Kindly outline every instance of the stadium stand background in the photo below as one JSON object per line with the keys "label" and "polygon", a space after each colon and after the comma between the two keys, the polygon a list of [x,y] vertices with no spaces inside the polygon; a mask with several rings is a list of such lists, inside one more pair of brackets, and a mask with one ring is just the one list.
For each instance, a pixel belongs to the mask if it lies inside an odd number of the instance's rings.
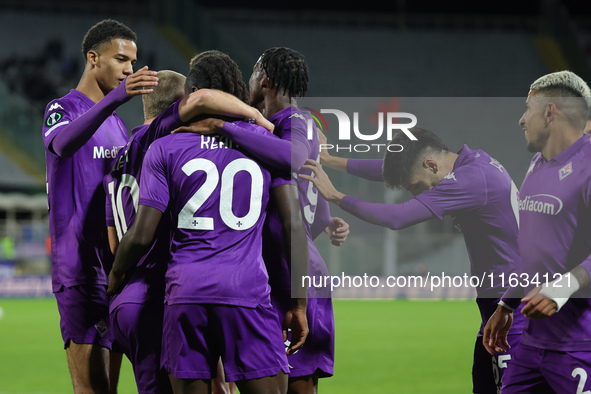
{"label": "stadium stand background", "polygon": [[[314,103],[313,97],[377,97],[379,108],[417,113],[420,125],[436,131],[455,151],[463,144],[484,149],[504,164],[519,187],[531,156],[526,152],[517,121],[522,114],[525,92],[532,81],[546,72],[570,68],[591,83],[591,3],[575,1],[529,0],[518,2],[456,2],[421,1],[365,2],[342,4],[336,10],[327,2],[314,2],[314,6],[262,1],[247,5],[237,1],[105,1],[88,3],[71,1],[5,1],[0,1],[0,35],[3,39],[0,63],[0,239],[6,239],[8,253],[0,254],[0,277],[49,273],[49,262],[45,242],[48,235],[44,177],[44,153],[40,133],[43,109],[49,100],[60,96],[75,86],[84,67],[79,45],[85,32],[94,23],[109,16],[128,24],[138,33],[138,67],[147,64],[153,69],[168,68],[185,74],[189,59],[200,50],[216,49],[226,52],[238,62],[246,82],[259,55],[270,46],[289,46],[305,54],[311,70],[309,98],[301,104]],[[432,221],[396,233],[357,221],[335,207],[332,214],[352,222],[352,234],[346,245],[338,249],[319,244],[332,273],[366,274],[413,274],[428,271],[456,274],[467,272],[467,258],[461,235],[454,231],[452,220]],[[333,180],[346,192],[370,201],[403,201],[409,197],[408,193],[387,191],[381,185],[329,172]],[[134,99],[117,110],[129,129],[142,122],[141,100]],[[375,124],[365,121],[362,129],[375,130]],[[346,157],[368,157],[357,153],[342,152]]]}

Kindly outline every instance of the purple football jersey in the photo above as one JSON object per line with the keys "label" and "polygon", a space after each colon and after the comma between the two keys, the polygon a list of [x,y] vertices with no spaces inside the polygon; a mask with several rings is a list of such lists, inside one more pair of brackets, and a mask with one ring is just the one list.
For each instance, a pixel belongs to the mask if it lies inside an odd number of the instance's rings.
{"label": "purple football jersey", "polygon": [[[453,215],[455,224],[462,230],[471,266],[471,275],[479,277],[482,283],[477,289],[477,302],[482,315],[480,334],[488,319],[496,307],[497,299],[501,297],[507,289],[509,275],[521,273],[521,259],[517,242],[519,229],[517,208],[519,191],[504,167],[496,160],[481,150],[472,150],[465,145],[458,151],[458,155],[453,171],[431,190],[424,191],[415,198],[426,206],[441,220],[445,214]],[[521,314],[516,314],[511,333],[521,332],[524,320]]]}
{"label": "purple football jersey", "polygon": [[96,284],[107,285],[107,274],[112,263],[112,256],[109,252],[104,211],[105,194],[102,185],[103,178],[109,171],[111,162],[128,139],[126,130],[122,120],[113,112],[102,124],[88,141],[71,157],[60,157],[51,150],[52,140],[70,123],[93,107],[95,103],[79,91],[72,90],[62,98],[51,101],[46,108],[44,117],[43,136],[46,151],[47,183],[51,240],[52,278],[53,292],[58,291],[63,285],[68,287],[81,284]]}
{"label": "purple football jersey", "polygon": [[[463,233],[471,264],[471,274],[480,278],[491,273],[498,274],[520,272],[521,264],[517,242],[518,234],[518,190],[505,168],[497,161],[481,150],[471,150],[465,144],[459,151],[453,171],[431,190],[424,191],[415,197],[426,206],[441,220],[445,214],[450,214]],[[505,290],[500,280],[489,280],[484,285],[476,290],[480,297],[499,298]]]}
{"label": "purple football jersey", "polygon": [[[316,217],[319,204],[329,204],[319,194],[313,183],[307,180],[297,177],[296,180],[298,188],[302,215],[308,241],[310,259],[309,276],[323,277],[328,275],[328,270],[313,241],[313,237],[322,231],[314,231],[318,228],[324,229],[330,222],[330,213],[328,209],[323,210],[326,214],[320,217]],[[272,205],[269,209],[269,215],[265,228],[265,241],[264,256],[268,267],[272,291],[278,294],[282,293],[287,295],[291,294],[290,275],[288,266],[283,252],[281,236],[281,225]],[[319,161],[319,142],[317,133],[313,133],[312,139],[308,139],[307,132],[307,120],[311,117],[305,112],[300,110],[296,107],[288,107],[278,112],[268,119],[275,125],[274,134],[284,140],[291,141],[297,139],[300,146],[304,146],[307,158]],[[331,297],[328,288],[312,288],[308,290],[309,297]],[[300,169],[298,173],[313,175],[312,171]],[[302,155],[302,152],[297,152],[297,155]],[[291,253],[297,253],[296,249]]]}
{"label": "purple football jersey", "polygon": [[[179,101],[167,109],[148,125],[143,125],[133,129],[131,138],[125,147],[121,149],[114,161],[110,173],[104,177],[104,188],[107,195],[106,206],[107,225],[116,228],[119,241],[134,222],[139,198],[142,163],[145,155],[151,143],[155,140],[168,134],[173,130],[183,124],[178,112]],[[110,301],[110,312],[122,303],[143,303],[150,300],[162,301],[164,290],[164,275],[169,257],[170,239],[170,221],[168,215],[164,215],[155,233],[153,244],[149,252],[144,255],[136,267],[126,275],[126,282],[120,293],[114,295]]]}
{"label": "purple football jersey", "polygon": [[[262,256],[262,228],[265,220],[270,188],[274,186],[269,170],[263,167],[238,149],[232,141],[222,137],[182,133],[163,137],[153,143],[145,156],[141,179],[139,204],[153,207],[164,212],[168,207],[172,216],[174,231],[171,248],[171,257],[166,274],[165,301],[168,305],[182,303],[215,303],[247,307],[270,306],[268,277]],[[259,126],[243,122],[237,122],[241,127],[263,133],[268,133]]]}
{"label": "purple football jersey", "polygon": [[[521,187],[519,203],[520,225],[519,247],[523,262],[523,270],[531,282],[526,292],[535,286],[553,281],[556,274],[563,274],[580,265],[591,273],[591,166],[591,142],[588,135],[584,135],[581,139],[548,161],[539,153],[534,156]],[[591,350],[591,300],[588,291],[579,291],[571,297],[558,313],[549,318],[532,320],[528,318],[521,342],[532,347],[561,351]]]}

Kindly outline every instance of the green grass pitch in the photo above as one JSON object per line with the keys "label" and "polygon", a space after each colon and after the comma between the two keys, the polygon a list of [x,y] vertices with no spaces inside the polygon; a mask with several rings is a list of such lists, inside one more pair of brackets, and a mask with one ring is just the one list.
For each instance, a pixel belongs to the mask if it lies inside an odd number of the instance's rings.
{"label": "green grass pitch", "polygon": [[[471,363],[473,347],[479,324],[479,315],[474,301],[335,300],[336,346],[335,377],[320,380],[319,390],[322,394],[373,393],[471,393]],[[44,394],[71,393],[72,389],[59,330],[59,319],[55,299],[0,299],[0,393]],[[120,394],[137,393],[130,363],[124,358],[119,385]]]}

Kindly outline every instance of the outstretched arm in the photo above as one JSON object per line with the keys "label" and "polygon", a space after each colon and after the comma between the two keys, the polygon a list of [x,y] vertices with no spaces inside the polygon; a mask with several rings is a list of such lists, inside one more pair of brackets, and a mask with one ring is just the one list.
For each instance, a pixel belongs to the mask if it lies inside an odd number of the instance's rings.
{"label": "outstretched arm", "polygon": [[329,150],[330,145],[327,143],[327,139],[321,130],[317,129],[320,142],[320,163],[324,166],[362,178],[374,181],[383,182],[382,169],[383,159],[360,159],[346,158],[330,155]]}
{"label": "outstretched arm", "polygon": [[118,247],[113,266],[109,274],[108,294],[114,293],[122,284],[125,278],[125,274],[129,269],[137,264],[143,255],[147,253],[152,243],[155,232],[162,215],[162,212],[155,208],[144,205],[139,205],[138,212],[133,226],[125,234],[121,240]]}
{"label": "outstretched arm", "polygon": [[88,141],[105,120],[117,107],[126,102],[131,98],[138,95],[151,93],[154,90],[149,88],[157,85],[158,78],[156,76],[156,72],[150,71],[145,67],[126,78],[119,86],[109,93],[84,114],[73,120],[68,124],[61,126],[60,132],[56,134],[51,142],[50,149],[56,154],[61,157],[71,157]]}
{"label": "outstretched arm", "polygon": [[315,177],[301,174],[299,176],[314,183],[321,195],[330,202],[340,205],[341,208],[365,221],[388,228],[395,229],[401,229],[429,219],[436,216],[426,206],[416,199],[412,199],[402,204],[394,204],[374,203],[362,201],[346,195],[340,192],[334,187],[327,174],[325,173],[320,164],[312,160],[308,160],[303,168],[314,171]]}
{"label": "outstretched arm", "polygon": [[249,152],[259,160],[266,164],[283,171],[298,171],[307,159],[308,147],[300,141],[294,140],[290,141],[281,139],[271,134],[266,135],[247,130],[234,123],[215,118],[206,118],[185,126],[182,126],[173,131],[173,133],[184,132],[192,132],[200,134],[212,134],[217,133],[232,140],[242,148]]}
{"label": "outstretched arm", "polygon": [[272,196],[277,209],[279,218],[282,224],[282,234],[285,241],[284,254],[288,263],[291,279],[292,307],[286,314],[282,324],[284,342],[287,338],[288,328],[293,332],[291,342],[286,354],[291,355],[303,345],[309,332],[306,315],[307,301],[307,289],[302,287],[303,277],[308,275],[309,256],[307,239],[301,214],[297,186],[289,184],[272,188]]}

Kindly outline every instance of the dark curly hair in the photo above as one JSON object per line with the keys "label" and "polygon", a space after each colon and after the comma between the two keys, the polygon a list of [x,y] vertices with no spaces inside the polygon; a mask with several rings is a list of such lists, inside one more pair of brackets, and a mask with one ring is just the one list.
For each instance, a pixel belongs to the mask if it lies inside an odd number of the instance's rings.
{"label": "dark curly hair", "polygon": [[260,63],[272,86],[294,98],[300,97],[304,97],[308,89],[309,73],[308,67],[304,56],[295,50],[284,47],[274,47],[265,50],[260,59]]}
{"label": "dark curly hair", "polygon": [[245,83],[242,78],[242,74],[236,62],[226,54],[216,50],[211,50],[200,53],[191,60],[190,65],[185,84],[185,93],[190,94],[193,87],[200,89],[204,88],[209,89],[216,89],[233,95],[237,97],[245,103],[249,103],[249,94]]}
{"label": "dark curly hair", "polygon": [[397,149],[391,151],[387,149],[384,158],[382,171],[383,179],[386,185],[391,188],[400,188],[403,183],[409,180],[413,174],[422,164],[424,157],[428,154],[433,152],[438,153],[449,152],[448,148],[441,139],[429,130],[417,127],[408,129],[418,140],[410,140],[403,131],[399,130],[395,132],[392,139],[388,145],[398,145],[403,146],[403,150],[399,151]]}
{"label": "dark curly hair", "polygon": [[90,50],[94,50],[102,44],[110,41],[114,39],[123,39],[135,42],[137,41],[137,36],[135,32],[122,23],[112,19],[106,19],[100,22],[99,22],[90,28],[85,35],[82,44],[82,52],[84,59],[86,59],[86,55]]}

